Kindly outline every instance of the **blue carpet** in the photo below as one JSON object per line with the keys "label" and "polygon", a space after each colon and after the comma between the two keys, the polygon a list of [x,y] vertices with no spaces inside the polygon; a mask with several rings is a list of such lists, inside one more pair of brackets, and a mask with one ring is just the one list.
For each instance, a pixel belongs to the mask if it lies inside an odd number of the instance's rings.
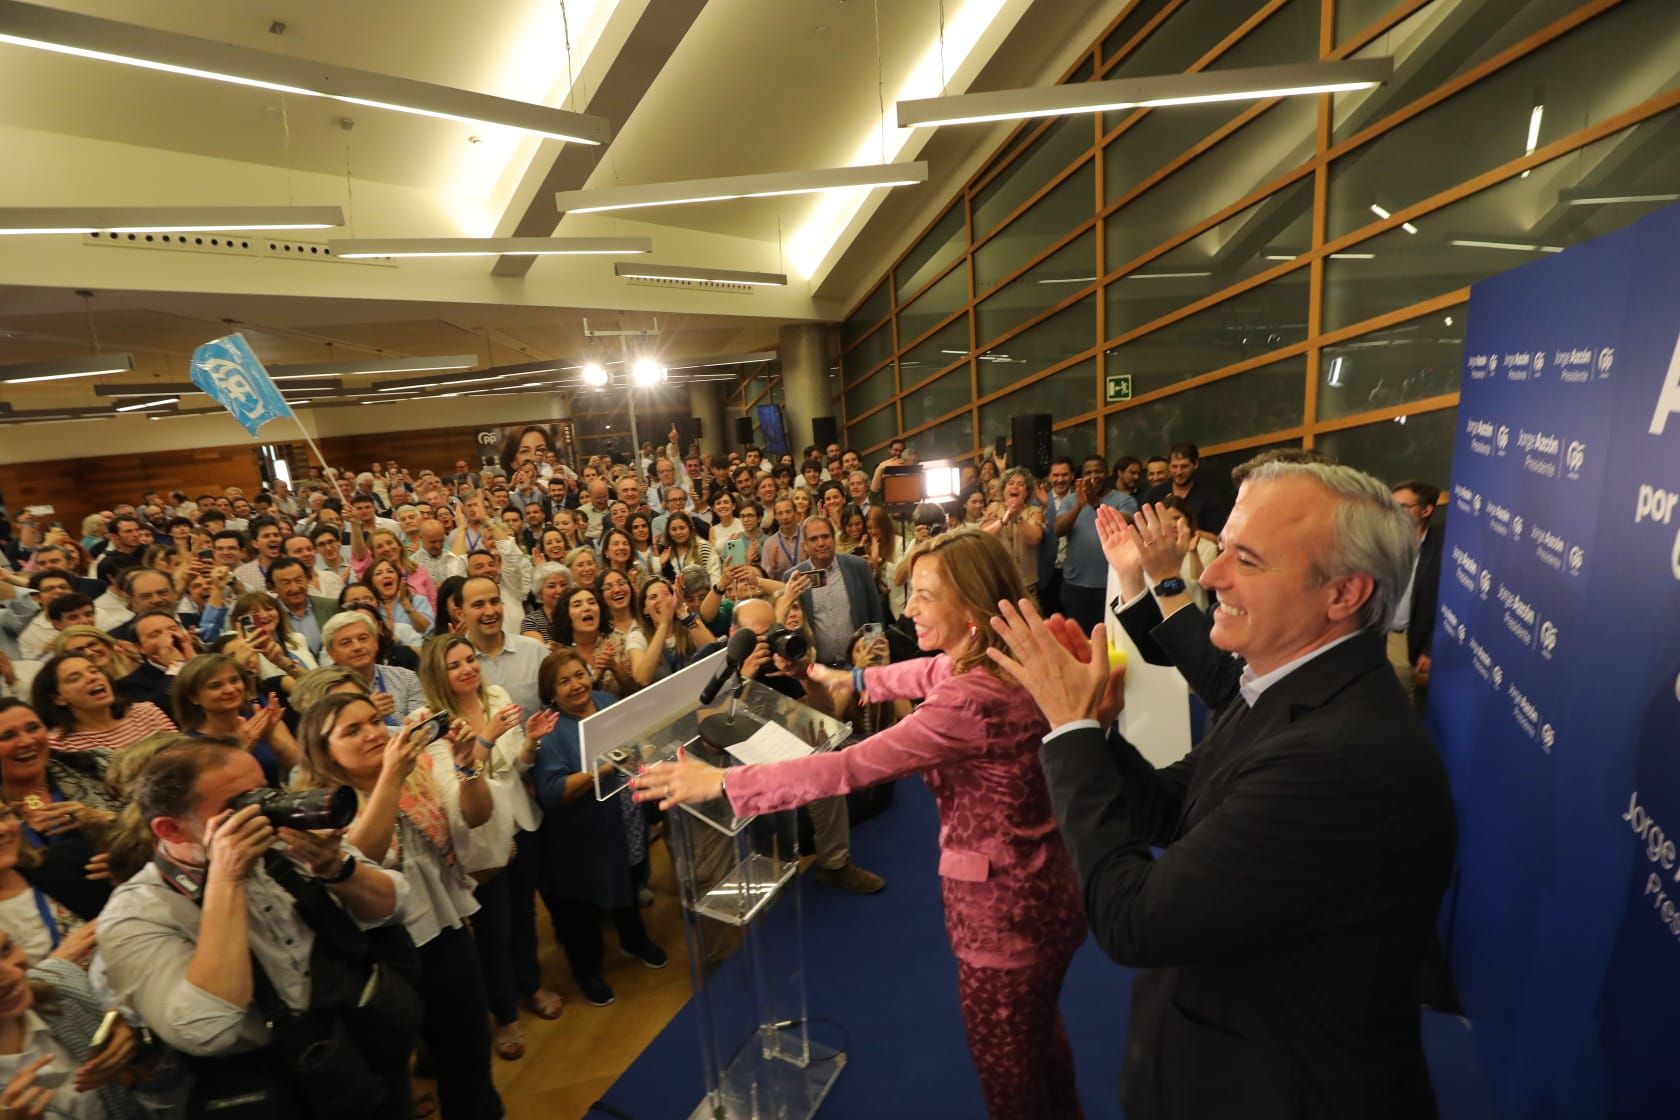
{"label": "blue carpet", "polygon": [[[893,806],[852,831],[855,862],[886,877],[888,888],[878,896],[856,897],[808,885],[804,890],[808,993],[813,1036],[837,1041],[835,1029],[818,1019],[840,1024],[847,1034],[848,1064],[819,1115],[830,1120],[911,1118],[953,1120],[985,1116],[965,1042],[957,1002],[955,964],[946,939],[937,881],[937,814],[931,795],[918,779],[901,781]],[[1074,1045],[1080,1095],[1089,1120],[1120,1120],[1118,1066],[1127,1028],[1132,971],[1113,964],[1088,940],[1075,958],[1063,989],[1061,1006]],[[680,1012],[602,1099],[634,1120],[682,1120],[699,1101],[702,1093],[697,1027],[692,1004]],[[1492,1120],[1492,1098],[1476,1058],[1469,1030],[1456,1018],[1426,1014],[1425,1041],[1443,1120]]]}

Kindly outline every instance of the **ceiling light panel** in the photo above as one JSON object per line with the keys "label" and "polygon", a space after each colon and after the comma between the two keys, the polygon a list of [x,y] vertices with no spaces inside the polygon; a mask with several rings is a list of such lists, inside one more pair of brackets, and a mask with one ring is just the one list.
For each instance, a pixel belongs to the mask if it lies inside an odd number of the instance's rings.
{"label": "ceiling light panel", "polygon": [[1357,90],[1377,85],[1393,76],[1392,58],[1378,58],[1236,69],[1079,83],[1037,88],[994,91],[906,101],[897,103],[897,123],[900,128],[976,123],[1143,108],[1272,98]]}
{"label": "ceiling light panel", "polygon": [[409,373],[473,369],[480,363],[477,354],[456,355],[382,358],[364,361],[284,364],[266,367],[272,378],[280,380],[363,374]]}
{"label": "ceiling light panel", "polygon": [[343,239],[329,240],[328,244],[334,256],[344,259],[499,256],[505,255],[520,256],[628,255],[643,254],[653,251],[651,237],[588,237],[566,238],[509,237],[502,238]]}
{"label": "ceiling light panel", "polygon": [[555,195],[555,204],[560,213],[585,213],[648,207],[816,193],[845,190],[914,185],[928,180],[928,164],[924,161],[761,174],[560,192]]}
{"label": "ceiling light panel", "polygon": [[78,378],[107,374],[132,372],[134,368],[133,356],[128,353],[80,356],[29,363],[0,366],[0,383],[18,384]]}
{"label": "ceiling light panel", "polygon": [[348,103],[430,117],[509,128],[572,142],[596,145],[606,142],[610,132],[606,119],[424,82],[326,64],[11,0],[0,0],[0,42],[178,74],[309,96],[323,96]]}
{"label": "ceiling light panel", "polygon": [[70,207],[0,208],[0,235],[81,234],[104,231],[123,233],[196,232],[325,229],[344,225],[342,209],[335,206],[303,207],[226,207]]}
{"label": "ceiling light panel", "polygon": [[615,264],[614,271],[617,276],[628,279],[680,281],[761,286],[786,286],[789,280],[786,274],[691,266],[663,265],[634,262]]}

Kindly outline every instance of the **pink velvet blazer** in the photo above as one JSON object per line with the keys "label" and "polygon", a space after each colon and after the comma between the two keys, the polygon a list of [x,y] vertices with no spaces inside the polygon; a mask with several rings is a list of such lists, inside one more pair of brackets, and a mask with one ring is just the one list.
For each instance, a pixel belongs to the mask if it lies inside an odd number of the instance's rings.
{"label": "pink velvet blazer", "polygon": [[1059,835],[1037,754],[1048,725],[1027,693],[980,669],[954,675],[947,655],[865,670],[865,686],[870,702],[922,697],[924,701],[903,721],[847,749],[784,762],[731,769],[726,787],[730,802],[738,816],[781,810],[919,772],[933,791],[941,817],[939,869],[949,937],[956,957],[972,966],[1012,968],[1071,953],[1085,937],[1086,923],[1071,861]]}

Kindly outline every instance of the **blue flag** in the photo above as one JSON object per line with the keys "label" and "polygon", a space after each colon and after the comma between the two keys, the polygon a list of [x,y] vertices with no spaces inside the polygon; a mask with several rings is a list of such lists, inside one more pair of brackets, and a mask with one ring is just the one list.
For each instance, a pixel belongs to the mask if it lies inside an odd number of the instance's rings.
{"label": "blue flag", "polygon": [[260,361],[240,334],[235,333],[198,346],[193,353],[190,372],[191,380],[213,399],[225,407],[253,437],[262,425],[273,419],[292,418],[294,414],[283,398]]}

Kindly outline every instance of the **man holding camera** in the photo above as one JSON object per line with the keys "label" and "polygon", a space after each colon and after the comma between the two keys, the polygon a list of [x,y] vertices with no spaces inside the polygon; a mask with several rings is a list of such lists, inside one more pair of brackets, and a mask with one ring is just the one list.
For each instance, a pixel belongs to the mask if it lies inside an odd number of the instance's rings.
{"label": "man holding camera", "polygon": [[807,573],[805,589],[801,596],[804,615],[815,637],[815,660],[831,665],[849,662],[851,635],[865,624],[885,624],[884,607],[867,560],[860,557],[837,553],[833,523],[828,517],[819,515],[806,518],[803,529],[807,558],[787,571],[790,582],[797,573]]}
{"label": "man holding camera", "polygon": [[287,825],[310,822],[278,794],[252,804],[242,796],[265,786],[262,770],[251,756],[228,742],[182,740],[161,750],[134,784],[135,803],[154,841],[154,859],[116,891],[100,917],[100,941],[114,993],[172,1047],[188,1057],[197,1079],[187,1114],[205,1114],[262,1096],[273,1115],[347,1115],[408,1117],[407,1058],[418,1023],[418,998],[392,964],[400,963],[400,944],[381,952],[366,931],[393,925],[397,934],[408,887],[402,874],[380,868],[343,843],[342,830],[304,831]]}

